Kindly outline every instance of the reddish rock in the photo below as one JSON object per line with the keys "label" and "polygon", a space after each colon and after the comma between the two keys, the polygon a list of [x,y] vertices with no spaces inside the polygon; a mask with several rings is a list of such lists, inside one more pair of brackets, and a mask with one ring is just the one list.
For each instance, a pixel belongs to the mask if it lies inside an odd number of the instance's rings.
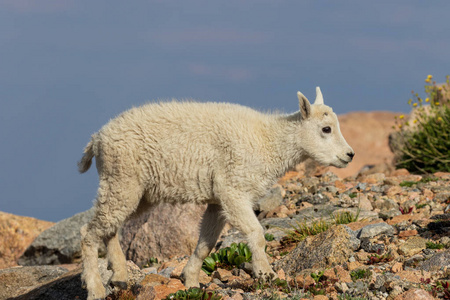
{"label": "reddish rock", "polygon": [[400,262],[396,262],[391,266],[391,270],[393,273],[397,273],[403,270],[403,264]]}
{"label": "reddish rock", "polygon": [[406,176],[410,175],[409,171],[407,169],[401,168],[403,169],[398,169],[393,171],[391,174],[391,176]]}
{"label": "reddish rock", "polygon": [[411,222],[412,221],[419,220],[423,218],[423,215],[421,214],[406,214],[402,215],[399,215],[395,216],[385,222],[390,225],[394,225],[405,221]]}
{"label": "reddish rock", "polygon": [[400,237],[398,238],[404,238],[417,235],[418,233],[418,231],[416,230],[408,230],[400,232],[398,236]]}
{"label": "reddish rock", "polygon": [[347,186],[341,181],[340,180],[336,180],[335,182],[335,186],[338,190],[340,192],[345,192],[343,191],[347,190]]}
{"label": "reddish rock", "polygon": [[402,193],[403,190],[402,187],[395,185],[396,186],[392,186],[388,188],[385,192],[385,193],[388,197],[392,197],[401,193]]}
{"label": "reddish rock", "polygon": [[450,173],[446,172],[437,172],[433,174],[435,177],[442,178],[446,178],[450,179]]}
{"label": "reddish rock", "polygon": [[266,218],[286,218],[290,212],[290,211],[285,205],[281,205],[269,212],[266,216]]}
{"label": "reddish rock", "polygon": [[219,268],[217,270],[213,272],[212,277],[212,278],[216,278],[223,282],[227,282],[228,281],[234,277],[231,271],[225,269]]}
{"label": "reddish rock", "polygon": [[315,295],[313,298],[313,300],[328,300],[329,298],[327,296],[323,295]]}
{"label": "reddish rock", "polygon": [[353,280],[352,280],[349,272],[345,270],[342,266],[337,266],[334,269],[334,273],[335,271],[336,275],[340,282],[344,282],[346,283],[353,282]]}
{"label": "reddish rock", "polygon": [[24,217],[2,212],[0,212],[0,269],[17,266],[17,261],[26,249],[40,233],[54,225],[53,222],[44,221],[29,217]]}
{"label": "reddish rock", "polygon": [[395,297],[394,300],[430,300],[435,299],[434,297],[424,290],[420,289],[415,289],[413,288]]}
{"label": "reddish rock", "polygon": [[299,288],[304,288],[315,283],[315,280],[309,275],[304,275],[300,274],[302,275],[297,275],[295,278],[296,283],[298,284]]}
{"label": "reddish rock", "polygon": [[167,284],[162,285],[158,285],[153,287],[155,291],[156,295],[155,299],[165,299],[169,294],[177,292],[179,290],[185,290],[186,288],[182,283],[180,280],[171,278]]}

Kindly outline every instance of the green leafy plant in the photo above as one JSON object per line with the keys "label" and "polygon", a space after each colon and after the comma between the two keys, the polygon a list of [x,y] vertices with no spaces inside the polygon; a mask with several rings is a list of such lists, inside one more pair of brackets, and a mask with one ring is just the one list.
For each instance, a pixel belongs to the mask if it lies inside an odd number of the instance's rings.
{"label": "green leafy plant", "polygon": [[386,254],[381,255],[378,253],[368,255],[368,262],[367,260],[366,264],[374,264],[386,262],[392,261],[394,257],[393,256],[391,252],[384,253]]}
{"label": "green leafy plant", "polygon": [[159,263],[158,259],[154,257],[151,257],[143,267],[144,268],[150,267],[154,265]]}
{"label": "green leafy plant", "polygon": [[430,278],[425,279],[421,278],[420,280],[422,285],[426,285],[424,287],[434,298],[450,299],[450,281],[436,281],[436,282],[432,284]]}
{"label": "green leafy plant", "polygon": [[266,233],[264,236],[266,241],[273,241],[274,239],[274,235],[269,233]]}
{"label": "green leafy plant", "polygon": [[310,275],[314,280],[317,284],[323,277],[324,273],[324,271],[320,271],[316,274],[317,273],[311,273]]}
{"label": "green leafy plant", "polygon": [[426,242],[426,248],[429,249],[444,249],[445,247],[445,245],[444,244],[436,243],[429,241],[431,242]]}
{"label": "green leafy plant", "polygon": [[197,288],[190,288],[186,290],[180,290],[174,293],[169,294],[166,298],[166,300],[217,300],[222,299],[222,296],[221,296],[215,293],[217,292],[211,291],[207,291],[203,289]]}
{"label": "green leafy plant", "polygon": [[237,243],[231,243],[230,247],[226,247],[221,249],[216,252],[205,258],[202,265],[202,269],[206,274],[211,275],[214,270],[219,267],[226,269],[231,269],[235,267],[239,267],[242,263],[247,262],[251,262],[252,254],[247,244],[243,243],[235,244]]}
{"label": "green leafy plant", "polygon": [[355,222],[359,219],[360,210],[359,208],[356,214],[348,211],[339,212],[331,215],[331,222],[328,222],[321,219],[317,221],[315,220],[309,224],[305,222],[296,222],[296,225],[292,225],[292,230],[285,231],[287,235],[282,239],[282,243],[296,243],[301,241],[308,236],[312,236],[326,231],[332,226],[336,225],[347,224]]}
{"label": "green leafy plant", "polygon": [[329,289],[339,280],[335,279],[329,279],[324,276],[323,275],[324,271],[322,271],[317,274],[313,273],[311,273],[311,278],[312,276],[315,281],[314,283],[304,288],[305,291],[310,293],[314,295],[324,295],[327,293],[327,289]]}
{"label": "green leafy plant", "polygon": [[283,238],[284,242],[300,242],[308,236],[316,235],[329,229],[331,225],[330,223],[325,221],[321,219],[322,220],[314,221],[309,225],[305,222],[302,223],[297,221],[296,225],[292,225],[292,230],[286,231],[287,235]]}
{"label": "green leafy plant", "polygon": [[371,276],[371,271],[366,269],[357,269],[359,270],[355,270],[350,273],[351,278],[353,281],[357,281],[359,279],[363,279],[367,278]]}
{"label": "green leafy plant", "polygon": [[399,185],[399,186],[404,187],[412,187],[414,185],[418,183],[415,181],[402,181]]}
{"label": "green leafy plant", "polygon": [[273,274],[269,274],[262,275],[264,274],[260,273],[257,279],[251,288],[251,291],[264,290],[268,290],[272,292],[272,293],[274,297],[276,295],[275,291],[280,291],[285,293],[289,293],[290,289],[290,287],[287,281],[278,278],[274,278]]}
{"label": "green leafy plant", "polygon": [[356,215],[349,211],[345,211],[337,213],[332,215],[333,216],[334,224],[339,225],[343,224],[343,225],[358,221],[360,213],[360,209],[358,208]]}
{"label": "green leafy plant", "polygon": [[425,203],[421,203],[423,204],[416,204],[415,207],[416,205],[416,209],[420,209],[425,207],[429,204]]}
{"label": "green leafy plant", "polygon": [[[448,75],[446,82],[443,86],[437,86],[431,75],[426,78],[427,85],[425,87],[426,98],[422,99],[418,94],[413,92],[413,99],[409,99],[408,103],[413,108],[411,120],[405,121],[404,115],[400,115],[396,120],[397,138],[399,138],[394,147],[394,151],[396,155],[396,168],[405,168],[411,172],[420,173],[433,173],[439,171],[450,172],[450,111],[448,95],[450,91],[450,79]],[[427,106],[422,105],[429,103]]]}

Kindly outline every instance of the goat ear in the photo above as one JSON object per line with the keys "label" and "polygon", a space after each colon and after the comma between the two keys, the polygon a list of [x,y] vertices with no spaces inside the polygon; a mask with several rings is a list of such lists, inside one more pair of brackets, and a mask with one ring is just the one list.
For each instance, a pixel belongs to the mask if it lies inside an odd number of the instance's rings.
{"label": "goat ear", "polygon": [[302,119],[306,119],[309,118],[311,112],[310,103],[306,97],[299,91],[298,90],[297,95],[299,100],[299,104],[300,110],[302,117]]}
{"label": "goat ear", "polygon": [[316,98],[314,104],[324,104],[323,96],[321,91],[320,88],[321,87],[316,87]]}

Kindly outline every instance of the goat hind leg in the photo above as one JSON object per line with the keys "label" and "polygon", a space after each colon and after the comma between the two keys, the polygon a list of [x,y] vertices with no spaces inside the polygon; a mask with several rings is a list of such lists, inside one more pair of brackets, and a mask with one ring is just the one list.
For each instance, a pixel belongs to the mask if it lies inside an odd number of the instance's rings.
{"label": "goat hind leg", "polygon": [[106,241],[107,249],[107,256],[109,267],[113,272],[113,276],[111,278],[111,283],[116,286],[122,289],[127,289],[127,272],[126,259],[124,254],[121,248],[119,240],[118,233],[116,233],[113,237]]}
{"label": "goat hind leg", "polygon": [[192,287],[199,286],[199,275],[203,261],[208,255],[214,247],[221,232],[226,222],[224,217],[222,214],[222,209],[220,205],[214,204],[209,204],[202,218],[200,234],[198,242],[195,250],[184,269],[183,268],[182,276],[185,280],[184,284],[187,288]]}
{"label": "goat hind leg", "polygon": [[98,246],[99,242],[104,241],[108,246],[107,251],[109,260],[114,273],[111,281],[122,287],[126,287],[127,275],[126,262],[117,237],[117,232],[127,218],[135,211],[142,196],[142,191],[137,182],[130,180],[124,180],[121,182],[126,183],[127,190],[117,190],[113,184],[102,182],[100,183],[99,194],[95,209],[95,214],[91,221],[86,225],[82,231],[83,238],[82,243],[83,277],[85,281],[88,292],[88,300],[105,298],[106,296],[98,268]]}

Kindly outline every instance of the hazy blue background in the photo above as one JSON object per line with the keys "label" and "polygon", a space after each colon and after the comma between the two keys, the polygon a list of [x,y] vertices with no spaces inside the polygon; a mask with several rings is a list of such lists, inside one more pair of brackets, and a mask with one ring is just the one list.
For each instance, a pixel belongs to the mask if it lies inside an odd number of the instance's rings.
{"label": "hazy blue background", "polygon": [[57,221],[90,208],[96,193],[97,177],[95,167],[83,176],[77,173],[76,163],[91,135],[111,118],[129,107],[159,98],[193,98],[201,100],[236,102],[262,110],[296,111],[297,107],[296,91],[301,90],[307,97],[315,99],[315,86],[320,85],[326,101],[339,113],[377,110],[408,111],[406,103],[412,89],[423,91],[424,78],[431,73],[440,81],[450,72],[450,23],[448,19],[450,1],[129,1],[115,1],[7,0],[0,3],[0,211]]}

